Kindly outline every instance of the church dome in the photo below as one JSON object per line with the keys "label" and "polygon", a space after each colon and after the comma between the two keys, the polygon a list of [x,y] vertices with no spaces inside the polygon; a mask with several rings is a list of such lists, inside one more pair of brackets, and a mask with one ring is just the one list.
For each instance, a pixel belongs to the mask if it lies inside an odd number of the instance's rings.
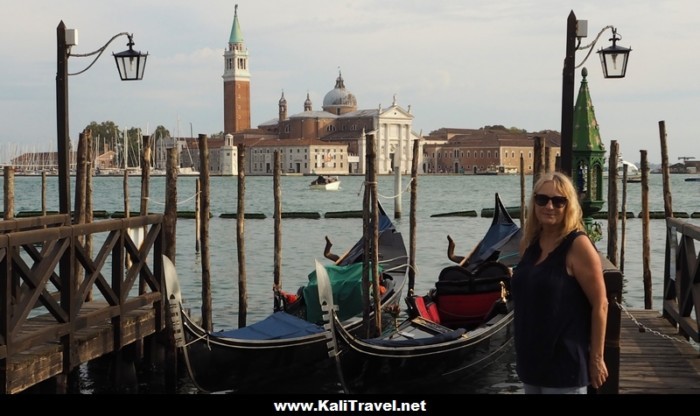
{"label": "church dome", "polygon": [[345,88],[344,81],[340,72],[336,81],[335,88],[326,94],[323,100],[323,110],[335,114],[340,114],[356,110],[357,106],[357,101],[354,95]]}

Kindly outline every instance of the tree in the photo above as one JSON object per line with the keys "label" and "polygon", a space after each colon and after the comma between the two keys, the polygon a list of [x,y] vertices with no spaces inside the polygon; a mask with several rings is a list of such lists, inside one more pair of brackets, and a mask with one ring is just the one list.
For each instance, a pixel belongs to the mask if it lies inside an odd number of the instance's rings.
{"label": "tree", "polygon": [[105,121],[99,124],[93,120],[86,128],[91,130],[94,145],[96,149],[96,154],[99,155],[111,150],[114,150],[119,134],[119,128],[113,121]]}
{"label": "tree", "polygon": [[158,125],[155,130],[151,136],[157,138],[165,138],[170,137],[170,133],[168,129],[161,125]]}
{"label": "tree", "polygon": [[[109,151],[115,151],[117,160],[116,159],[117,166],[124,167],[124,155],[128,156],[128,166],[138,166],[140,162],[140,155],[142,144],[142,137],[143,133],[140,128],[134,127],[129,128],[126,132],[127,144],[128,149],[124,150],[124,131],[112,121],[104,121],[100,123],[93,121],[85,128],[91,130],[93,141],[96,151],[97,156]],[[151,135],[150,145],[153,147],[156,138],[165,138],[170,137],[170,131],[160,124]]]}

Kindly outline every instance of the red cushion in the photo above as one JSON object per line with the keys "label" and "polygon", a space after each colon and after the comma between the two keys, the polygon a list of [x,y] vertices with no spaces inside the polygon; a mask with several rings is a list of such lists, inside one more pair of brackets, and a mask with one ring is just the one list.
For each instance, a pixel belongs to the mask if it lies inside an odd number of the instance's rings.
{"label": "red cushion", "polygon": [[437,306],[434,302],[430,301],[426,301],[425,297],[415,297],[414,300],[416,308],[418,315],[424,318],[436,323],[440,323],[440,317]]}
{"label": "red cushion", "polygon": [[479,324],[482,322],[493,306],[495,301],[499,299],[501,295],[500,291],[471,294],[441,295],[437,299],[438,311],[444,325],[451,327],[460,327]]}

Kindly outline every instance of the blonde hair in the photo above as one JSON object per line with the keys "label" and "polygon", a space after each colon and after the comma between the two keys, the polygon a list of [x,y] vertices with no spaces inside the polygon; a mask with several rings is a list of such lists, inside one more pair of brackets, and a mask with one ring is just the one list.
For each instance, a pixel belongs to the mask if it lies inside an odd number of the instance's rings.
{"label": "blonde hair", "polygon": [[545,183],[552,182],[555,188],[562,196],[566,197],[568,201],[564,208],[563,216],[564,220],[561,230],[560,239],[564,237],[574,230],[584,231],[582,208],[579,202],[578,195],[571,179],[565,174],[558,172],[543,174],[535,184],[527,206],[527,216],[524,228],[523,237],[520,244],[521,256],[527,247],[529,246],[539,237],[542,227],[535,213],[535,209],[534,196]]}

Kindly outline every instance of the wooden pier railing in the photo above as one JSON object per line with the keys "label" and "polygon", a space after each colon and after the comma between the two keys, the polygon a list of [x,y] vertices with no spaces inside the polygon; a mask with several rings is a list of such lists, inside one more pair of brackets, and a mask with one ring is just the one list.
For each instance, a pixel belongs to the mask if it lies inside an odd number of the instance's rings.
{"label": "wooden pier railing", "polygon": [[59,376],[74,377],[80,364],[121,349],[165,328],[164,320],[162,255],[163,235],[161,214],[153,214],[137,217],[104,220],[88,224],[70,225],[68,215],[53,215],[4,221],[0,222],[0,394],[20,392],[41,382]]}
{"label": "wooden pier railing", "polygon": [[677,325],[680,334],[689,339],[700,342],[698,314],[698,307],[700,300],[700,261],[695,246],[695,242],[700,240],[700,227],[674,218],[666,218],[667,225],[663,287],[663,316],[673,325]]}

